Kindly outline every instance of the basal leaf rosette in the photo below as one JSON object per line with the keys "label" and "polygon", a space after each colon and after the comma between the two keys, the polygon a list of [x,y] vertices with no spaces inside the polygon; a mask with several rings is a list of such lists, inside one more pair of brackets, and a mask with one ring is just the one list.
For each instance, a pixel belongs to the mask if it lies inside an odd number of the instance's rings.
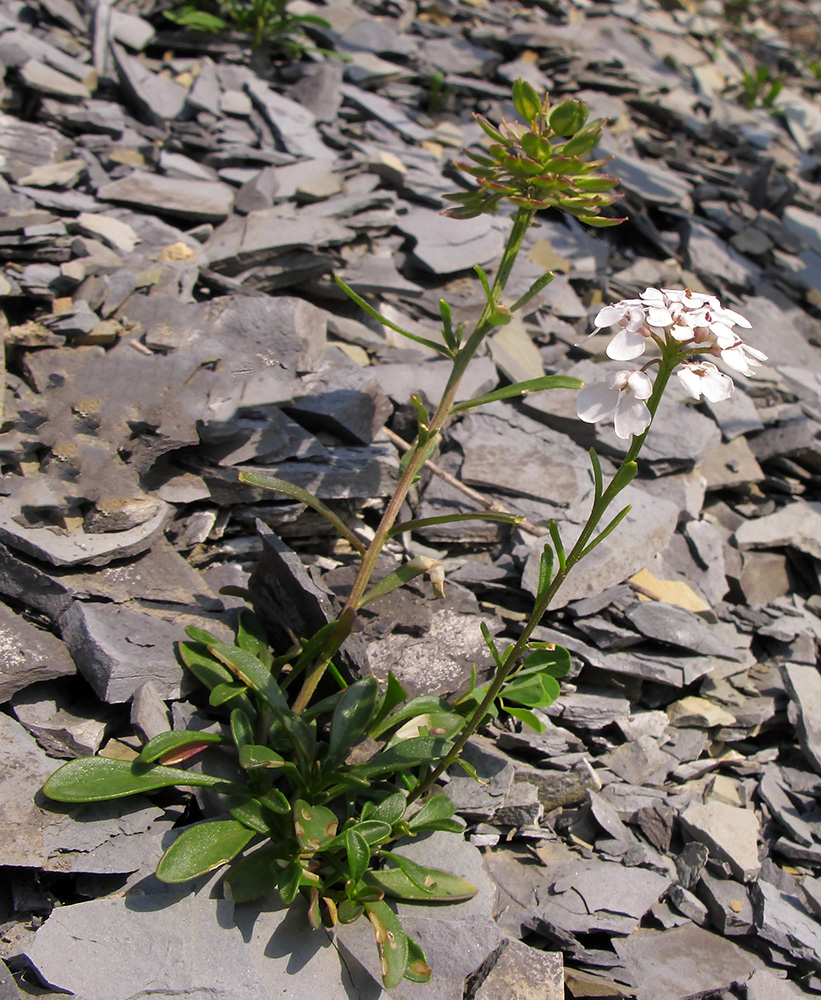
{"label": "basal leaf rosette", "polygon": [[626,220],[600,215],[602,209],[615,203],[622,195],[611,192],[619,180],[599,172],[608,159],[583,160],[599,143],[605,119],[588,120],[588,108],[582,101],[570,100],[554,106],[539,97],[533,87],[520,79],[513,86],[513,105],[526,124],[503,122],[497,128],[481,115],[473,115],[491,142],[485,153],[465,152],[472,162],[454,164],[477,181],[478,190],[449,194],[444,197],[458,205],[444,214],[463,219],[497,211],[502,201],[533,210],[559,208],[575,216],[588,225],[599,227],[616,225]]}

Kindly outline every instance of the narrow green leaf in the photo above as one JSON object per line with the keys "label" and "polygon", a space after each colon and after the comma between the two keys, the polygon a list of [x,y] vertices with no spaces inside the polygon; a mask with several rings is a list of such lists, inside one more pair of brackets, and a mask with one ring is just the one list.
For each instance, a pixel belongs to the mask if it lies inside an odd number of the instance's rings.
{"label": "narrow green leaf", "polygon": [[375,739],[390,728],[398,725],[408,719],[425,712],[449,711],[450,704],[442,697],[431,695],[422,695],[408,701],[401,707],[393,711],[382,719],[374,722],[369,730],[369,735]]}
{"label": "narrow green leaf", "polygon": [[265,666],[252,654],[226,643],[209,643],[208,650],[215,656],[241,681],[260,695],[271,708],[283,711],[289,709],[279,686]]}
{"label": "narrow green leaf", "polygon": [[483,116],[477,113],[474,113],[473,117],[482,129],[494,142],[503,143],[506,141],[500,132]]}
{"label": "narrow green leaf", "polygon": [[564,573],[566,569],[566,561],[564,548],[557,523],[554,518],[549,520],[548,528],[558,561],[560,573]]}
{"label": "narrow green leaf", "polygon": [[452,315],[450,306],[444,299],[440,299],[438,304],[442,323],[442,332],[444,341],[454,354],[458,351],[460,344],[460,339],[455,335],[452,324]]}
{"label": "narrow green leaf", "polygon": [[267,836],[271,836],[271,818],[261,801],[255,798],[241,798],[237,796],[229,805],[228,812],[241,824],[254,832]]}
{"label": "narrow green leaf", "polygon": [[247,745],[254,743],[254,727],[252,721],[246,712],[240,708],[234,708],[231,713],[230,720],[230,726],[232,738],[237,749],[240,750]]}
{"label": "narrow green leaf", "polygon": [[589,452],[594,476],[594,506],[601,498],[603,490],[603,478],[600,460],[595,449],[591,447]]}
{"label": "narrow green leaf", "polygon": [[388,859],[423,893],[430,898],[437,887],[434,870],[426,868],[398,853],[384,849],[379,852],[381,856]]}
{"label": "narrow green leaf", "polygon": [[378,696],[378,680],[374,677],[367,677],[353,684],[343,691],[334,708],[331,724],[326,762],[326,767],[332,767],[343,760],[353,745],[362,739],[373,718]]}
{"label": "narrow green leaf", "polygon": [[480,784],[487,784],[480,779],[480,778],[476,769],[473,764],[461,757],[457,757],[454,763],[458,766],[473,780]]}
{"label": "narrow green leaf", "polygon": [[597,536],[582,552],[579,558],[583,558],[588,554],[610,534],[627,515],[632,508],[632,505],[628,505],[620,511],[602,531]]}
{"label": "narrow green leaf", "polygon": [[549,543],[545,543],[540,559],[539,578],[537,590],[537,601],[540,600],[552,582],[553,574],[553,552]]}
{"label": "narrow green leaf", "polygon": [[[239,753],[240,766],[247,770],[270,769],[281,769],[289,764],[282,756],[271,749],[262,745],[246,744],[241,746]],[[290,767],[295,766],[291,763]]]}
{"label": "narrow green leaf", "polygon": [[410,401],[417,413],[417,420],[418,440],[419,446],[424,446],[427,442],[428,425],[430,420],[430,416],[420,397],[417,393],[410,394]]}
{"label": "narrow green leaf", "polygon": [[125,761],[100,757],[83,757],[69,761],[48,778],[43,787],[44,793],[52,800],[66,802],[82,802],[103,801],[175,786],[200,787],[230,786],[225,780],[216,777],[158,765],[148,765],[141,761]]}
{"label": "narrow green leaf", "polygon": [[285,868],[280,871],[277,881],[277,887],[284,905],[289,905],[293,903],[297,895],[302,877],[303,873],[302,866],[296,861],[291,861]]}
{"label": "narrow green leaf", "polygon": [[349,829],[344,833],[349,876],[355,883],[361,880],[369,865],[371,853],[370,846],[362,835],[354,829]]}
{"label": "narrow green leaf", "polygon": [[452,353],[447,346],[422,337],[405,330],[387,319],[371,306],[338,276],[334,275],[334,279],[338,285],[357,305],[383,325],[406,337],[448,357],[452,357]]}
{"label": "narrow green leaf", "polygon": [[203,645],[207,646],[214,642],[221,642],[221,638],[204,629],[194,626],[186,626],[185,631],[190,639]]}
{"label": "narrow green leaf", "polygon": [[467,900],[474,897],[478,891],[476,887],[462,879],[447,872],[432,868],[422,869],[433,883],[434,888],[421,888],[402,869],[394,868],[367,872],[364,879],[368,884],[376,886],[384,891],[389,897],[412,901],[445,902],[454,902]]}
{"label": "narrow green leaf", "polygon": [[408,531],[415,531],[432,525],[474,520],[493,521],[510,524],[521,524],[526,520],[525,516],[502,512],[486,511],[476,511],[476,512],[445,515],[416,519],[395,524],[388,533],[388,537],[393,537]]}
{"label": "narrow green leaf", "polygon": [[217,868],[233,859],[248,843],[255,836],[255,832],[236,820],[207,821],[184,830],[162,856],[156,871],[157,878],[162,882],[176,884],[188,881]]}
{"label": "narrow green leaf", "polygon": [[450,412],[457,413],[478,406],[504,399],[519,397],[533,392],[554,389],[580,389],[583,385],[582,381],[574,377],[562,375],[549,375],[510,385],[475,398],[455,404]]}
{"label": "narrow green leaf", "polygon": [[528,290],[510,306],[511,313],[514,313],[522,308],[536,295],[554,280],[555,276],[554,272],[549,271],[534,281]]}
{"label": "narrow green leaf", "polygon": [[480,279],[487,301],[492,306],[496,305],[493,301],[490,287],[485,270],[478,264],[474,266],[474,270]]}
{"label": "narrow green leaf", "polygon": [[244,695],[248,690],[248,684],[233,680],[229,682],[217,684],[211,691],[209,695],[209,704],[213,707],[219,707],[226,703]]}
{"label": "narrow green leaf", "polygon": [[612,480],[609,488],[616,493],[620,492],[633,481],[638,471],[638,467],[636,461],[632,461],[622,465],[617,471]]}
{"label": "narrow green leaf", "polygon": [[385,690],[380,701],[372,723],[367,735],[374,739],[374,733],[389,714],[407,698],[407,692],[395,676],[392,671],[389,671]]}
{"label": "narrow green leaf", "polygon": [[275,862],[280,856],[280,846],[268,843],[236,863],[225,877],[223,885],[226,897],[236,903],[246,902],[260,898],[270,892],[276,887],[280,871]]}
{"label": "narrow green leaf", "polygon": [[364,607],[407,583],[426,572],[429,567],[410,561],[384,577],[365,594],[358,607]]}
{"label": "narrow green leaf", "polygon": [[408,958],[408,942],[399,919],[384,901],[365,903],[365,909],[376,939],[380,962],[383,984],[386,989],[392,989],[399,985],[404,976]]}
{"label": "narrow green leaf", "polygon": [[386,749],[403,741],[418,736],[439,736],[449,739],[462,730],[466,720],[460,715],[454,712],[426,712],[413,717],[405,722],[392,736],[386,745]]}
{"label": "narrow green leaf", "polygon": [[[485,643],[492,655],[496,663],[497,667],[501,670],[504,666],[504,662],[497,648],[495,640],[490,631],[486,623],[482,622],[480,625],[480,630]],[[472,679],[475,683],[475,666],[472,671]]]}
{"label": "narrow green leaf", "polygon": [[154,737],[145,744],[140,753],[140,760],[147,764],[157,761],[173,751],[194,745],[224,743],[223,737],[218,734],[185,730],[187,731],[174,731],[162,733]]}
{"label": "narrow green leaf", "polygon": [[343,522],[340,517],[318,498],[302,488],[277,478],[251,473],[243,472],[239,474],[240,482],[259,488],[281,493],[305,504],[325,518],[336,530],[338,534],[350,543],[360,554],[364,555],[366,547],[348,526]]}
{"label": "narrow green leaf", "polygon": [[241,610],[238,617],[238,626],[236,638],[237,644],[240,648],[258,657],[268,651],[268,641],[266,632],[262,624],[250,611]]}
{"label": "narrow green leaf", "polygon": [[614,218],[599,216],[579,215],[578,218],[580,222],[585,224],[594,228],[605,228],[620,225],[627,220],[627,217]]}
{"label": "narrow green leaf", "polygon": [[291,807],[289,800],[281,790],[277,788],[273,788],[262,795],[258,796],[259,800],[265,807],[278,815],[285,815],[290,813]]}
{"label": "narrow green leaf", "polygon": [[399,743],[380,753],[365,764],[357,766],[356,771],[364,777],[372,778],[381,775],[405,771],[420,764],[436,763],[450,751],[453,744],[449,741],[438,737],[416,737]]}
{"label": "narrow green leaf", "polygon": [[193,643],[183,641],[178,643],[178,649],[183,663],[203,685],[212,690],[219,684],[233,683],[233,679],[229,671],[206,650],[199,642]]}

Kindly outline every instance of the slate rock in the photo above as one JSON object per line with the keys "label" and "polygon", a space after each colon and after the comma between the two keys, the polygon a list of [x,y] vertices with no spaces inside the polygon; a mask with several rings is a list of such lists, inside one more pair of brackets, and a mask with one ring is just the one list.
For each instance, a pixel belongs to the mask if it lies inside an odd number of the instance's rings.
{"label": "slate rock", "polygon": [[162,126],[168,120],[179,117],[184,109],[187,97],[186,89],[173,81],[153,73],[138,59],[129,55],[116,43],[111,46],[121,86],[125,100],[139,119],[151,125]]}
{"label": "slate rock", "polygon": [[748,888],[744,885],[732,879],[720,879],[706,871],[700,875],[696,890],[699,897],[709,911],[711,922],[720,933],[726,936],[738,936],[748,934],[753,929],[753,911]]}
{"label": "slate rock", "polygon": [[736,530],[735,537],[739,549],[759,548],[793,547],[817,559],[821,558],[821,503],[797,500],[779,509],[774,513],[746,521]]}
{"label": "slate rock", "polygon": [[765,967],[765,963],[755,954],[743,950],[731,942],[688,921],[681,926],[661,931],[643,927],[626,939],[613,938],[613,946],[634,980],[640,984],[636,994],[636,1000],[677,1000],[700,992],[727,989],[735,982],[743,982],[754,972]]}
{"label": "slate rock", "polygon": [[116,559],[134,555],[146,550],[162,531],[170,513],[170,506],[161,502],[160,510],[149,520],[127,531],[102,533],[89,533],[79,527],[64,534],[58,534],[46,527],[22,527],[16,519],[19,515],[20,505],[14,498],[5,498],[0,501],[0,539],[9,546],[54,566],[69,566],[83,564],[94,566],[102,566]]}
{"label": "slate rock", "polygon": [[162,214],[193,222],[221,222],[233,212],[233,190],[222,182],[150,174],[144,171],[135,171],[129,175],[109,182],[98,189],[97,196],[100,200],[133,206],[137,208],[158,210]]}
{"label": "slate rock", "polygon": [[31,685],[11,698],[12,712],[17,719],[51,757],[68,759],[95,754],[101,746],[107,727],[114,721],[112,713],[96,701],[92,701],[85,692],[79,692],[76,685],[61,685],[45,682]]}
{"label": "slate rock", "polygon": [[162,698],[176,698],[180,696],[184,673],[175,655],[175,643],[185,638],[182,628],[156,617],[113,605],[75,601],[60,618],[62,637],[77,662],[78,671],[86,678],[100,698],[109,703],[124,703],[147,681],[151,680]]}
{"label": "slate rock", "polygon": [[712,857],[727,862],[736,878],[746,883],[755,877],[760,867],[758,856],[759,821],[752,809],[741,809],[718,802],[710,801],[704,804],[692,803],[679,817],[684,830],[693,839],[707,846]]}
{"label": "slate rock", "polygon": [[821,928],[816,918],[805,906],[798,896],[781,890],[760,878],[752,888],[756,928],[761,937],[782,948],[817,969],[821,968]]}
{"label": "slate rock", "polygon": [[476,976],[477,985],[471,992],[475,1000],[564,1000],[564,970],[561,952],[550,952],[531,947],[516,939],[505,938],[498,951],[494,953]]}
{"label": "slate rock", "polygon": [[786,663],[781,668],[783,680],[791,701],[791,716],[802,751],[810,764],[817,772],[821,774],[821,676],[815,667]]}
{"label": "slate rock", "polygon": [[76,672],[76,667],[65,645],[51,633],[37,627],[13,611],[6,604],[0,604],[0,641],[2,645],[0,655],[0,702],[8,701],[13,695],[34,683],[51,680],[58,677],[73,676]]}

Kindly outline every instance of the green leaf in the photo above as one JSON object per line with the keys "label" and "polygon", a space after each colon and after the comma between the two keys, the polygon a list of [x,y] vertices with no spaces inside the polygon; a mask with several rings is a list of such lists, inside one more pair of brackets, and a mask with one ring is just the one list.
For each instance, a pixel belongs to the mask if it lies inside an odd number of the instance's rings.
{"label": "green leaf", "polygon": [[228,782],[221,778],[158,765],[148,765],[141,761],[126,761],[100,757],[84,757],[69,761],[57,770],[44,784],[43,791],[52,800],[66,802],[82,802],[103,801],[175,786],[200,787],[230,786]]}
{"label": "green leaf", "polygon": [[638,467],[636,461],[631,461],[620,466],[613,478],[609,488],[615,493],[620,492],[633,481],[638,471]]}
{"label": "green leaf", "polygon": [[541,599],[551,584],[553,577],[553,552],[549,542],[544,545],[540,559],[539,578],[536,596],[537,603]]}
{"label": "green leaf", "polygon": [[272,708],[282,711],[288,710],[288,706],[279,686],[267,668],[252,654],[226,643],[209,643],[208,650],[220,660],[245,684],[252,688]]}
{"label": "green leaf", "polygon": [[434,829],[428,824],[452,817],[455,812],[455,805],[446,793],[433,793],[422,806],[408,821],[409,828],[414,832],[419,832],[426,829]]}
{"label": "green leaf", "polygon": [[548,123],[551,129],[559,136],[570,136],[580,131],[586,123],[589,113],[587,106],[583,101],[568,101],[554,108],[549,116]]}
{"label": "green leaf", "polygon": [[286,761],[282,756],[266,746],[251,744],[246,744],[241,746],[239,753],[240,766],[247,770],[268,769],[280,769],[287,766],[293,768],[293,764]]}
{"label": "green leaf", "polygon": [[334,708],[331,724],[326,762],[326,767],[332,767],[343,760],[353,745],[363,738],[374,715],[378,694],[378,680],[374,677],[367,677],[353,684],[343,691]]}
{"label": "green leaf", "polygon": [[603,119],[596,119],[578,132],[561,147],[560,154],[565,157],[572,158],[583,156],[592,151],[600,141],[603,123]]}
{"label": "green leaf", "polygon": [[534,281],[528,290],[518,299],[510,307],[511,312],[514,313],[522,308],[537,294],[553,281],[555,277],[554,272],[549,271]]}
{"label": "green leaf", "polygon": [[365,546],[348,526],[325,504],[321,500],[302,488],[277,478],[252,473],[242,472],[239,476],[240,482],[259,488],[281,493],[305,504],[325,518],[336,530],[340,536],[349,542],[362,556],[365,552]]}
{"label": "green leaf", "polygon": [[279,815],[288,815],[291,811],[291,805],[288,799],[280,789],[273,788],[258,797],[259,800],[266,808]]}
{"label": "green leaf", "polygon": [[180,12],[163,11],[164,15],[175,23],[193,31],[200,31],[215,34],[225,31],[229,26],[225,20],[217,16],[193,7],[184,7]]}
{"label": "green leaf", "polygon": [[303,873],[302,866],[296,861],[291,861],[279,874],[277,881],[277,887],[284,904],[289,905],[293,903],[298,892]]}
{"label": "green leaf", "polygon": [[602,495],[603,489],[603,478],[601,464],[595,449],[591,447],[589,452],[594,476],[594,506],[598,502]]}
{"label": "green leaf", "polygon": [[185,829],[163,855],[156,870],[157,878],[163,882],[174,884],[188,881],[217,868],[233,859],[248,843],[256,833],[234,819],[205,822]]}
{"label": "green leaf", "polygon": [[531,125],[537,119],[542,110],[542,102],[532,85],[520,78],[514,82],[512,89],[512,101],[517,112],[524,121]]}
{"label": "green leaf", "polygon": [[474,511],[476,512],[445,515],[416,519],[395,524],[388,533],[388,537],[393,537],[408,531],[415,531],[432,525],[474,520],[496,521],[501,523],[516,524],[522,523],[527,519],[523,516],[504,512],[484,511]]}
{"label": "green leaf", "polygon": [[[480,630],[484,641],[495,661],[497,668],[501,670],[504,666],[504,661],[498,650],[495,640],[490,631],[486,623],[482,622],[480,625]],[[471,682],[471,691],[475,686],[475,666],[472,667]]]}
{"label": "green leaf", "polygon": [[236,708],[232,710],[230,718],[230,725],[232,738],[238,750],[254,742],[254,728],[251,720],[247,713],[240,708]]}
{"label": "green leaf", "polygon": [[404,814],[407,804],[406,796],[401,792],[395,792],[388,796],[375,806],[368,819],[377,820],[386,823],[390,827],[400,820]]}
{"label": "green leaf", "polygon": [[413,717],[403,724],[387,743],[386,747],[390,747],[409,738],[422,735],[439,736],[448,739],[460,732],[465,724],[465,720],[461,715],[452,712],[428,712]]}
{"label": "green leaf", "polygon": [[178,649],[183,663],[203,685],[211,689],[220,684],[233,683],[233,679],[229,671],[203,648],[199,642],[191,643],[183,641],[178,644]]}
{"label": "green leaf", "polygon": [[445,344],[439,344],[433,341],[411,333],[383,317],[377,310],[372,307],[337,275],[333,277],[337,284],[357,305],[383,325],[406,337],[448,357],[453,356],[450,350]]}
{"label": "green leaf", "polygon": [[583,558],[607,537],[616,528],[632,509],[632,505],[628,505],[621,510],[597,536],[582,552],[579,558]]}
{"label": "green leaf", "polygon": [[420,887],[415,880],[410,878],[407,872],[399,868],[368,871],[364,877],[364,881],[383,890],[389,897],[411,901],[446,902],[463,901],[472,898],[478,891],[477,887],[454,875],[438,869],[415,866],[418,871],[422,872],[425,880],[430,880],[426,887]]}
{"label": "green leaf", "polygon": [[209,695],[209,704],[213,707],[219,707],[226,703],[244,695],[248,690],[248,686],[241,682],[233,680],[227,683],[220,683],[213,687]]}
{"label": "green leaf", "polygon": [[222,641],[219,636],[201,628],[194,626],[187,626],[185,629],[186,634],[194,641],[206,646],[214,642],[218,643]]}
{"label": "green leaf", "polygon": [[426,572],[429,567],[413,561],[404,564],[394,571],[390,573],[377,583],[365,594],[360,602],[359,607],[363,607],[388,594]]}
{"label": "green leaf", "polygon": [[444,299],[440,299],[438,304],[442,323],[442,332],[444,341],[454,354],[459,349],[460,339],[455,335],[452,324],[452,315],[450,306]]}
{"label": "green leaf", "polygon": [[580,222],[595,228],[604,228],[617,226],[628,220],[627,217],[612,218],[600,216],[579,215],[577,217]]}
{"label": "green leaf", "polygon": [[356,767],[356,772],[368,778],[416,767],[421,764],[436,763],[446,755],[452,747],[451,741],[438,737],[416,737],[397,744],[379,753],[367,763]]}
{"label": "green leaf", "polygon": [[552,677],[560,679],[566,676],[571,666],[571,659],[569,651],[563,647],[551,643],[537,646],[531,645],[530,651],[523,661],[522,666],[516,676],[521,676],[528,673],[538,672],[547,674]]}
{"label": "green leaf", "polygon": [[339,904],[337,910],[337,918],[340,924],[347,924],[355,922],[364,912],[365,908],[363,904],[350,899],[344,899]]}
{"label": "green leaf", "polygon": [[483,267],[477,264],[473,267],[480,280],[488,303],[493,307],[495,304],[492,297],[491,290],[486,273]]}
{"label": "green leaf", "polygon": [[505,705],[504,710],[510,715],[520,720],[538,733],[544,732],[547,728],[544,722],[529,709],[522,707]]}
{"label": "green leaf", "polygon": [[365,903],[365,909],[376,939],[380,962],[383,984],[386,989],[394,989],[404,977],[408,957],[408,942],[399,919],[384,901]]}
{"label": "green leaf", "polygon": [[474,113],[473,117],[482,130],[496,143],[503,143],[506,141],[500,132],[483,116],[477,113]]}
{"label": "green leaf", "polygon": [[361,834],[354,829],[348,829],[344,834],[349,876],[355,883],[359,882],[365,873],[370,862],[371,850],[369,844]]}
{"label": "green leaf", "polygon": [[140,760],[147,764],[157,761],[174,751],[186,748],[225,743],[224,739],[219,734],[185,730],[187,731],[174,731],[162,733],[149,740],[140,752]]}
{"label": "green leaf", "polygon": [[271,836],[271,829],[270,816],[266,815],[266,811],[261,801],[254,798],[237,798],[229,805],[228,812],[239,822],[256,833]]}
{"label": "green leaf", "polygon": [[324,849],[327,845],[336,835],[338,824],[338,820],[335,814],[328,808],[321,806],[311,805],[303,799],[296,799],[293,809],[294,819],[294,828],[298,842],[303,851],[315,852]]}
{"label": "green leaf", "polygon": [[503,698],[531,708],[544,708],[554,703],[560,694],[560,688],[556,679],[547,674],[535,674],[524,677],[515,677],[504,686],[502,693]]}
{"label": "green leaf", "polygon": [[412,982],[424,983],[429,981],[432,973],[424,951],[416,940],[406,934],[408,946],[408,957],[405,972],[405,978]]}
{"label": "green leaf", "polygon": [[369,846],[375,846],[386,841],[391,835],[391,825],[382,820],[371,817],[366,819],[362,819],[348,829],[354,829],[366,842]]}
{"label": "green leaf", "polygon": [[372,725],[368,735],[375,739],[389,729],[414,716],[427,712],[448,711],[450,707],[449,702],[440,696],[428,695],[421,695],[408,701],[377,724]]}
{"label": "green leaf", "polygon": [[548,528],[556,555],[558,559],[560,573],[564,573],[566,569],[566,561],[564,548],[557,523],[554,519],[549,519]]}
{"label": "green leaf", "polygon": [[226,897],[236,903],[246,902],[260,898],[270,892],[276,887],[280,871],[279,867],[274,864],[280,856],[280,847],[269,842],[235,864],[226,876],[223,884]]}
{"label": "green leaf", "polygon": [[583,382],[577,378],[563,375],[548,375],[507,386],[476,398],[458,403],[453,406],[451,412],[456,413],[481,405],[499,400],[523,396],[529,393],[552,389],[579,389],[583,386]]}
{"label": "green leaf", "polygon": [[238,617],[238,626],[236,638],[237,644],[240,648],[258,657],[268,652],[268,639],[262,623],[250,612],[246,610],[241,610]]}
{"label": "green leaf", "polygon": [[367,735],[374,739],[374,731],[393,710],[398,705],[407,698],[407,693],[393,673],[389,671],[386,687],[381,699],[373,721]]}

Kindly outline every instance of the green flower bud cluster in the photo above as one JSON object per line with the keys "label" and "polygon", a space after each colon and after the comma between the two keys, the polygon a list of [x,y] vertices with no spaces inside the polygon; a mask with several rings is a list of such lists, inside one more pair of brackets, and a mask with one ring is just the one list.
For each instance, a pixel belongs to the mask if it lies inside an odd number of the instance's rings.
{"label": "green flower bud cluster", "polygon": [[548,100],[541,100],[531,85],[520,79],[513,85],[513,102],[517,112],[527,125],[504,122],[497,128],[481,115],[475,115],[476,121],[492,141],[485,156],[466,151],[473,163],[458,163],[454,165],[478,180],[478,190],[445,195],[459,206],[447,210],[446,215],[463,219],[497,211],[502,200],[533,210],[559,208],[575,216],[588,225],[602,227],[617,225],[625,219],[601,216],[601,208],[615,203],[622,195],[610,193],[619,181],[598,171],[610,158],[585,162],[582,158],[594,149],[600,140],[605,119],[588,120],[588,108],[582,101],[570,100],[551,108]]}

